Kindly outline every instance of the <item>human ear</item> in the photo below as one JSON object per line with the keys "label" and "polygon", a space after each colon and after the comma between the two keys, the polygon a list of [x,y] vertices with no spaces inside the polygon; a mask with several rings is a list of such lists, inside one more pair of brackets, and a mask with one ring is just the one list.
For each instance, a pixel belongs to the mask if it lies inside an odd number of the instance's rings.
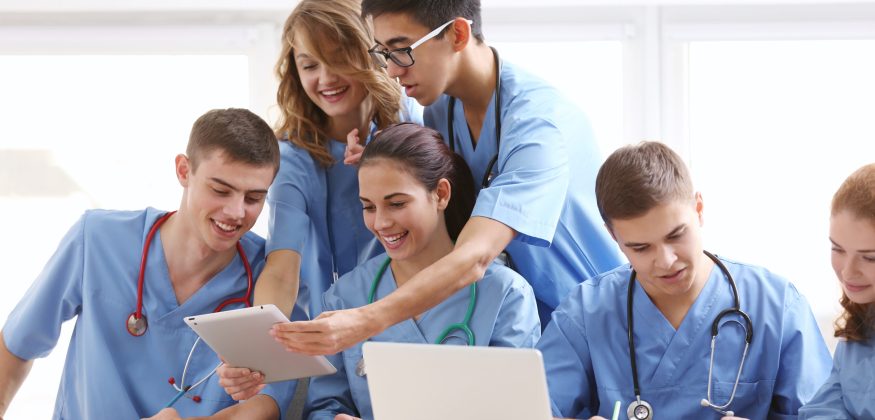
{"label": "human ear", "polygon": [[703,226],[704,222],[703,209],[704,207],[702,195],[700,192],[695,192],[695,208],[698,218],[700,226]]}
{"label": "human ear", "polygon": [[447,207],[451,197],[451,185],[449,181],[445,178],[441,178],[438,182],[434,192],[436,199],[437,205],[439,210],[445,210]]}
{"label": "human ear", "polygon": [[180,184],[184,187],[188,187],[190,176],[192,171],[191,168],[191,163],[188,157],[183,154],[178,154],[175,159],[175,169],[177,178]]}
{"label": "human ear", "polygon": [[451,38],[453,50],[457,52],[465,48],[470,40],[471,36],[471,27],[467,20],[461,17],[457,17],[451,26],[452,29],[449,35]]}

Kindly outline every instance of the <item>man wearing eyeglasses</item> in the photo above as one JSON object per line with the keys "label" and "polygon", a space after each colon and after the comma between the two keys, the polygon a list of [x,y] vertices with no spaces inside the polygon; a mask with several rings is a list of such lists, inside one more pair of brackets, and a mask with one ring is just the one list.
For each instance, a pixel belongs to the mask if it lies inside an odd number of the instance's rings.
{"label": "man wearing eyeglasses", "polygon": [[601,223],[594,200],[594,179],[601,160],[586,116],[556,89],[509,62],[504,61],[484,42],[479,0],[363,0],[362,13],[373,18],[376,44],[370,51],[373,60],[401,82],[407,94],[425,106],[425,124],[440,131],[449,145],[467,161],[480,188],[474,212],[458,238],[454,251],[411,279],[404,287],[373,304],[361,308],[325,313],[317,320],[276,326],[277,337],[293,350],[313,354],[334,353],[367,338],[400,321],[423,313],[455,292],[481,278],[488,264],[504,251],[515,268],[533,285],[544,325],[550,313],[578,282],[622,264],[621,256]]}

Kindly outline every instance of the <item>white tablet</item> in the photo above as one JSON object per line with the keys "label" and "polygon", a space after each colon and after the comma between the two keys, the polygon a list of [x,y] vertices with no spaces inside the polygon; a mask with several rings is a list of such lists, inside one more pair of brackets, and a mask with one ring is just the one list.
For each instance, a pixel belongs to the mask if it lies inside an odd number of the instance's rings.
{"label": "white tablet", "polygon": [[272,325],[290,321],[275,305],[260,305],[252,307],[187,317],[184,320],[210,347],[214,351],[225,359],[230,366],[243,367],[262,372],[265,376],[265,383],[270,383],[307,377],[334,374],[336,369],[324,356],[309,356],[288,351],[269,334]]}

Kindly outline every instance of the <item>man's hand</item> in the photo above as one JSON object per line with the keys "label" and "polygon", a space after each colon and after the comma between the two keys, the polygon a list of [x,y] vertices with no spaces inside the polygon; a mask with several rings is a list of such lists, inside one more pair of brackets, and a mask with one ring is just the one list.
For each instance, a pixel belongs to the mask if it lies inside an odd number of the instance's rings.
{"label": "man's hand", "polygon": [[347,146],[344,155],[344,164],[349,165],[357,165],[361,157],[364,147],[360,142],[360,138],[358,136],[358,129],[356,128],[349,132],[347,136]]}
{"label": "man's hand", "polygon": [[336,415],[334,420],[361,420],[360,418],[351,416],[346,414],[339,414],[337,415]]}
{"label": "man's hand", "polygon": [[263,373],[258,372],[254,372],[247,368],[239,368],[223,364],[216,371],[219,377],[219,384],[225,389],[226,393],[236,401],[246,400],[258,394],[267,385],[263,383],[264,377]]}
{"label": "man's hand", "polygon": [[181,420],[181,418],[176,410],[172,407],[168,407],[163,409],[153,416],[142,420]]}
{"label": "man's hand", "polygon": [[382,331],[376,321],[371,318],[363,308],[355,308],[344,310],[323,312],[314,320],[275,324],[270,332],[273,337],[290,351],[310,355],[326,355],[335,354],[371,337]]}

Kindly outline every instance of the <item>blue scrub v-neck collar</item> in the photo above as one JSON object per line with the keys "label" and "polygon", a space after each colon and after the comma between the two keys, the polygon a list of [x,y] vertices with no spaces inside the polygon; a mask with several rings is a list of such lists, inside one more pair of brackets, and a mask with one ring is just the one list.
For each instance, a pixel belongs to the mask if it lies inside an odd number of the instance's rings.
{"label": "blue scrub v-neck collar", "polygon": [[[636,347],[647,348],[653,352],[659,350],[659,360],[655,367],[639,362],[639,371],[641,375],[642,387],[649,386],[661,387],[672,383],[676,375],[682,375],[684,371],[683,366],[700,361],[695,357],[688,356],[700,346],[697,342],[704,336],[710,337],[709,329],[714,318],[723,307],[719,291],[724,290],[720,287],[721,281],[726,282],[721,272],[715,263],[705,284],[676,331],[659,309],[655,305],[637,281],[635,283],[634,309],[636,320],[647,319],[651,322],[646,326],[648,333],[636,334],[635,341]],[[642,322],[635,322],[636,329],[645,327]]]}

